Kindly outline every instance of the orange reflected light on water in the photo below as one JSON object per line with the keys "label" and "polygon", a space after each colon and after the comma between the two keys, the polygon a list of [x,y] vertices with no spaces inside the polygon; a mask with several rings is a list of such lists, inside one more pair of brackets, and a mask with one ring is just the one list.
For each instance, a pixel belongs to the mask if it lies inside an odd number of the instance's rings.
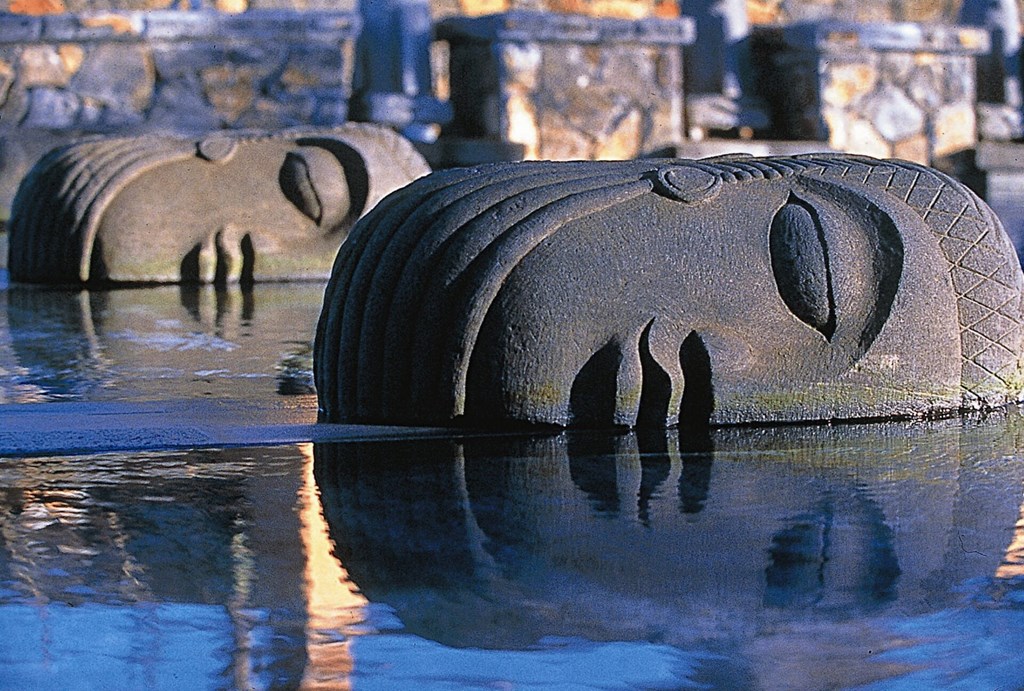
{"label": "orange reflected light on water", "polygon": [[1019,518],[1015,526],[1014,535],[1007,549],[1002,562],[996,572],[996,578],[1010,578],[1024,575],[1024,504],[1022,504]]}
{"label": "orange reflected light on water", "polygon": [[301,537],[306,559],[304,580],[307,608],[306,641],[307,662],[300,687],[306,689],[351,689],[349,678],[353,664],[347,628],[363,620],[363,608],[367,603],[333,553],[333,545],[323,513],[313,471],[313,444],[306,443],[298,446],[304,458],[303,471],[304,477],[298,498]]}

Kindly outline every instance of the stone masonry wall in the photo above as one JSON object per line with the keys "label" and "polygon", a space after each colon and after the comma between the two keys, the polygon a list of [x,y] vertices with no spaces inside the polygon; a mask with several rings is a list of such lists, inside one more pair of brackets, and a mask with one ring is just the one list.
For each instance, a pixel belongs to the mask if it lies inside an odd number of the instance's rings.
{"label": "stone masonry wall", "polygon": [[346,12],[354,11],[357,0],[0,0],[0,10],[18,14],[37,15],[107,11],[145,11],[174,9],[179,10],[216,10],[233,13],[256,9],[284,9],[288,10]]}
{"label": "stone masonry wall", "polygon": [[456,117],[448,133],[462,137],[487,139],[523,145],[527,159],[625,159],[678,142],[683,138],[682,46],[694,39],[690,20],[644,20],[636,22],[575,16],[517,12],[492,17],[448,19],[440,25],[440,36],[451,44],[451,97]]}
{"label": "stone masonry wall", "polygon": [[210,12],[97,12],[42,16],[0,15],[0,135],[13,129],[100,131],[131,129],[197,131],[220,128],[275,128],[305,124],[328,125],[345,122],[352,81],[354,41],[359,21],[349,13],[264,10],[237,14]]}
{"label": "stone masonry wall", "polygon": [[974,55],[988,49],[988,33],[973,29],[905,24],[870,25],[828,22],[759,30],[754,33],[754,51],[761,70],[759,82],[767,87],[765,97],[773,106],[773,122],[780,137],[822,140],[837,150],[880,157],[897,157],[928,164],[976,145]]}
{"label": "stone masonry wall", "polygon": [[816,21],[827,19],[858,22],[938,22],[953,23],[956,18],[963,0],[747,0],[748,13],[753,23],[774,23]]}

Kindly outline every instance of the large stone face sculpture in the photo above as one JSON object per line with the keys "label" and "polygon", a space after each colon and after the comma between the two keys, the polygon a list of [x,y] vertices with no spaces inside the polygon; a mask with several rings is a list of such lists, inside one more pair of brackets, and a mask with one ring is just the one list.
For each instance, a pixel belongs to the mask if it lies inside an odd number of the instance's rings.
{"label": "large stone face sculpture", "polygon": [[516,421],[562,425],[669,425],[692,422],[713,424],[922,416],[1016,401],[1021,391],[1022,273],[1013,249],[994,214],[967,187],[932,169],[901,161],[837,155],[811,155],[788,158],[727,157],[701,160],[507,164],[434,173],[392,196],[361,222],[341,250],[327,291],[317,334],[315,373],[324,421],[442,424],[457,421],[488,425]]}
{"label": "large stone face sculpture", "polygon": [[369,125],[349,125],[335,129],[286,131],[276,134],[215,133],[200,141],[154,136],[88,139],[55,149],[41,159],[25,178],[14,201],[10,223],[10,271],[13,280],[52,283],[87,282],[199,282],[326,278],[337,249],[358,217],[388,193],[429,172],[427,164],[406,140],[386,129]]}

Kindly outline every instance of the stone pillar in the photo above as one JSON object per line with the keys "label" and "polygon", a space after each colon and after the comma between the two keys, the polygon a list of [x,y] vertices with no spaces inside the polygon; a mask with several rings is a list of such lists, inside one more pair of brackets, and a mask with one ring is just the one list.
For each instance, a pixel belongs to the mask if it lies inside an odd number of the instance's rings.
{"label": "stone pillar", "polygon": [[977,148],[976,164],[981,174],[984,198],[999,218],[1012,241],[1019,257],[1024,259],[1024,196],[1020,193],[1024,186],[1024,144],[1009,142],[981,142]]}
{"label": "stone pillar", "polygon": [[431,142],[437,138],[439,127],[451,119],[450,105],[436,99],[433,94],[430,55],[430,47],[433,31],[430,6],[428,0],[360,0],[359,8],[363,26],[358,42],[353,119],[390,125],[400,129],[403,134],[414,141]]}
{"label": "stone pillar", "polygon": [[991,50],[977,58],[978,104],[979,135],[984,139],[1003,140],[1019,139],[1024,135],[1024,123],[1022,119],[1021,71],[1020,56],[1021,41],[1020,30],[1020,15],[1016,0],[966,0],[961,9],[959,20],[966,25],[980,27],[989,31],[991,39]]}
{"label": "stone pillar", "polygon": [[522,145],[527,159],[625,159],[680,142],[684,136],[684,105],[682,47],[694,41],[693,21],[686,19],[648,19],[635,21],[525,12],[515,12],[476,18],[450,18],[439,25],[439,37],[450,42],[452,99],[455,119],[447,132],[453,136]]}
{"label": "stone pillar", "polygon": [[688,134],[695,139],[702,139],[707,132],[736,130],[747,136],[768,126],[767,114],[761,104],[752,99],[751,68],[749,56],[749,35],[750,29],[745,0],[695,0],[686,3],[686,11],[695,21],[696,41],[685,48]]}
{"label": "stone pillar", "polygon": [[755,30],[754,49],[765,96],[771,107],[775,129],[781,137],[822,140],[837,150],[880,157],[894,157],[930,164],[974,147],[977,141],[975,110],[976,91],[975,56],[989,50],[988,34],[971,28],[903,23],[860,24],[841,22],[815,22]]}

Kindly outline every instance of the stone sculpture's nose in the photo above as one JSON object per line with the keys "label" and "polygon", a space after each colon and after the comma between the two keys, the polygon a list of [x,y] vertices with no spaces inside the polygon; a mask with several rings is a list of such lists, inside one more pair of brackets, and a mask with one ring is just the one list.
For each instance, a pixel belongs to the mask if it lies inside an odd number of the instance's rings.
{"label": "stone sculpture's nose", "polygon": [[[246,231],[236,224],[229,223],[204,238],[198,247],[196,277],[199,283],[238,283],[251,278],[255,259],[250,235]],[[184,263],[182,272],[184,279],[190,273]]]}
{"label": "stone sculpture's nose", "polygon": [[[714,405],[712,374],[714,366],[703,334],[655,320],[650,320],[639,334],[614,338],[593,353],[573,377],[569,388],[568,409],[555,414],[567,424],[585,427],[635,426],[653,428],[677,426],[705,427],[709,424]],[[723,357],[728,358],[728,351],[720,351]]]}

